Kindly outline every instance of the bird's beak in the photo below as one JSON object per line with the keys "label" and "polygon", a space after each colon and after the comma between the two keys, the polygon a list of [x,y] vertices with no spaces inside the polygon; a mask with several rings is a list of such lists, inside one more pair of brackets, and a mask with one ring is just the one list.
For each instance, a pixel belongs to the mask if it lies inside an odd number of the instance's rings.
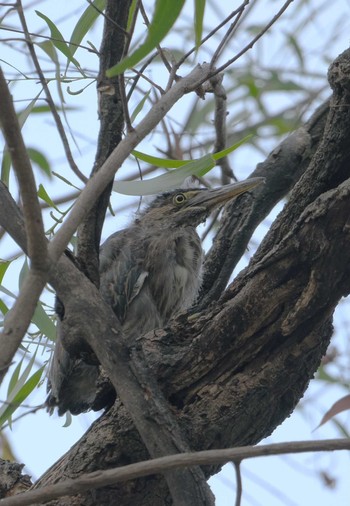
{"label": "bird's beak", "polygon": [[204,191],[199,191],[189,199],[189,203],[190,207],[204,207],[209,210],[211,210],[246,192],[261,184],[266,180],[262,177],[256,177],[228,185],[215,189]]}

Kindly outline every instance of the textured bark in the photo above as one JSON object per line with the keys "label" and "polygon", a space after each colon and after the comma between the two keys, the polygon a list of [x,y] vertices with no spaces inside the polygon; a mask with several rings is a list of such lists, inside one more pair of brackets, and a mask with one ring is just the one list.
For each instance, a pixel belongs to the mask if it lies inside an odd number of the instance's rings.
{"label": "textured bark", "polygon": [[[134,362],[146,363],[159,382],[181,428],[194,450],[253,444],[269,434],[292,412],[314,374],[327,347],[332,334],[332,314],[340,298],[350,293],[350,240],[348,211],[350,204],[349,166],[350,150],[350,117],[348,105],[350,98],[350,51],[345,51],[330,68],[330,81],[334,91],[323,136],[307,170],[292,191],[288,203],[249,265],[228,288],[219,300],[198,312],[181,315],[166,329],[155,331],[139,339],[137,346],[130,351]],[[117,401],[115,406],[94,423],[81,440],[46,473],[37,486],[76,476],[81,473],[125,464],[148,458],[148,453],[125,408]],[[51,502],[57,505],[70,504],[99,505],[117,503],[121,505],[142,504],[162,505],[172,503],[163,477],[156,476],[89,492],[83,495]],[[296,164],[285,169],[292,179],[311,157],[308,149],[303,153],[289,154]],[[235,214],[243,213],[243,207],[235,207]],[[272,155],[278,164],[279,150]],[[207,468],[205,472],[208,476],[214,469]]]}
{"label": "textured bark", "polygon": [[26,491],[31,485],[31,481],[30,476],[26,474],[24,475],[22,474],[23,464],[14,463],[6,460],[0,459],[0,499],[12,496]]}
{"label": "textured bark", "polygon": [[[104,30],[100,52],[100,65],[97,83],[99,103],[98,107],[100,124],[99,136],[94,166],[91,175],[98,171],[102,165],[120,141],[124,124],[123,110],[121,100],[118,77],[106,78],[106,71],[120,61],[123,55],[125,44],[125,36],[123,32],[126,28],[131,0],[108,1],[106,5]],[[79,228],[78,239],[78,261],[89,278],[98,286],[99,281],[98,270],[99,263],[98,258],[101,233],[106,212],[112,188],[113,181],[111,181]]]}

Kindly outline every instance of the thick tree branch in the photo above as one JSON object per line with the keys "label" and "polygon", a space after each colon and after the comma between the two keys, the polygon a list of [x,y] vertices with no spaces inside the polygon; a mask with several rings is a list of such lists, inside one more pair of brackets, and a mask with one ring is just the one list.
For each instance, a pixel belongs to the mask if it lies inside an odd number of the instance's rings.
{"label": "thick tree branch", "polygon": [[[348,223],[350,200],[348,144],[336,128],[349,132],[349,100],[347,88],[340,90],[337,86],[332,102],[332,122],[326,132],[317,155],[318,172],[313,174],[312,187],[298,185],[290,200],[295,205],[290,211],[294,217],[292,223],[286,218],[287,228],[281,220],[271,236],[280,237],[275,248],[261,248],[256,260],[239,276],[220,301],[188,320],[186,315],[180,316],[168,329],[151,332],[139,341],[150,367],[161,380],[165,394],[178,414],[178,419],[186,431],[193,449],[255,443],[268,434],[293,410],[318,366],[332,333],[332,313],[340,298],[350,292],[350,238]],[[112,454],[119,463],[128,447],[134,449],[128,453],[136,459],[142,455],[141,442],[136,443],[135,433],[123,407],[119,404],[97,421],[77,448],[95,448],[91,459],[97,458],[107,440],[114,443]],[[73,449],[60,461],[59,476],[64,471],[68,477],[74,469],[73,460],[79,461],[78,449]],[[108,497],[125,498],[125,488],[115,486],[110,496],[107,489],[98,491],[99,500],[108,504]],[[153,485],[160,495],[165,493],[159,480],[142,484],[143,493],[152,495]],[[341,82],[350,82],[343,76],[350,56],[347,51],[336,65],[337,72],[342,71]],[[136,485],[128,486],[128,501],[137,500],[138,492]],[[80,504],[91,504],[88,493],[80,498]],[[310,191],[314,194],[309,203],[302,197]],[[43,482],[52,480],[56,473],[53,469]],[[294,170],[299,170],[300,156],[296,155]],[[96,446],[98,435],[102,428],[104,439]],[[121,436],[116,443],[112,436],[117,433]],[[313,190],[321,186],[323,195]],[[337,143],[332,134],[344,140]],[[300,200],[305,207],[298,207]],[[281,185],[287,184],[287,176]],[[277,150],[275,159],[281,154]],[[299,190],[302,198],[298,199]]]}
{"label": "thick tree branch", "polygon": [[201,307],[205,307],[212,301],[217,299],[225,288],[235,267],[247,248],[251,235],[257,226],[268,214],[271,210],[291,189],[307,168],[316,150],[323,132],[329,110],[329,103],[327,100],[322,106],[318,108],[307,123],[290,135],[276,148],[272,151],[266,160],[258,165],[250,177],[263,176],[266,180],[266,185],[254,192],[254,200],[248,196],[240,197],[240,210],[238,214],[236,205],[227,206],[221,225],[216,235],[211,248],[206,257],[200,300]]}
{"label": "thick tree branch", "polygon": [[18,121],[9,90],[1,68],[0,69],[0,94],[1,100],[0,121],[4,135],[18,182],[22,201],[26,232],[28,254],[31,261],[31,267],[28,275],[24,282],[19,295],[12,309],[5,318],[3,331],[0,336],[0,347],[2,351],[0,361],[0,383],[10,364],[29,325],[35,310],[37,302],[46,283],[49,267],[49,263],[46,240],[43,225],[40,206],[38,201],[35,181],[30,162],[22,137]]}

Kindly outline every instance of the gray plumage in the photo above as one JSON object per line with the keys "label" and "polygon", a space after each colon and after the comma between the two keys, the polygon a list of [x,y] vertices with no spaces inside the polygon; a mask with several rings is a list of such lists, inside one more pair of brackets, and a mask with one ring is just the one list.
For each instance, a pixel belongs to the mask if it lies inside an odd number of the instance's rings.
{"label": "gray plumage", "polygon": [[[103,245],[100,252],[100,290],[102,298],[112,307],[121,324],[125,336],[132,341],[151,330],[165,326],[174,315],[190,307],[196,299],[200,287],[203,255],[200,239],[195,228],[207,218],[212,211],[234,197],[249,190],[262,182],[263,178],[253,178],[244,182],[238,183],[214,190],[199,189],[177,190],[158,196],[141,216],[128,228],[110,236]],[[61,344],[58,327],[58,336],[49,374],[47,407],[51,412],[56,405],[60,415],[69,410],[74,415],[90,409],[100,409],[107,404],[111,389],[99,399],[96,395],[100,382],[105,383],[99,367],[85,364],[82,359],[72,360]]]}

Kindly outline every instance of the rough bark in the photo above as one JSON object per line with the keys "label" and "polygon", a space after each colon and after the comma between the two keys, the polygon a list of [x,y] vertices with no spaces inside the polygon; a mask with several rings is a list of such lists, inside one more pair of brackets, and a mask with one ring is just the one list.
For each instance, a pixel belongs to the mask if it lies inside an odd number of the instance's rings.
{"label": "rough bark", "polygon": [[[104,30],[100,52],[100,65],[97,85],[99,102],[98,107],[100,126],[98,143],[94,166],[91,175],[98,171],[101,166],[121,140],[122,131],[124,124],[123,111],[121,100],[118,77],[106,78],[106,71],[122,59],[126,40],[125,33],[131,0],[119,0],[117,1],[108,1],[106,5]],[[102,227],[112,188],[113,181],[111,181],[79,228],[78,241],[78,261],[89,278],[98,286],[99,282],[98,268],[99,264],[98,256]]]}
{"label": "rough bark", "polygon": [[[350,241],[348,211],[350,202],[349,165],[349,148],[350,116],[349,112],[350,52],[346,50],[330,68],[330,80],[333,90],[329,115],[323,136],[308,168],[293,190],[287,205],[250,264],[229,287],[218,302],[192,315],[181,315],[166,329],[152,332],[140,339],[136,348],[131,350],[134,361],[146,362],[158,380],[183,432],[194,450],[256,443],[268,434],[289,415],[303,394],[327,348],[332,332],[332,314],[340,298],[350,292]],[[85,472],[124,464],[148,458],[148,453],[125,408],[117,401],[113,408],[96,421],[80,441],[47,472],[37,485],[55,482],[65,477],[73,477]],[[49,504],[149,504],[156,505],[171,504],[165,481],[160,476],[100,489],[74,498],[66,498]],[[294,172],[299,171],[306,153],[296,157]],[[205,469],[207,476],[214,470]]]}
{"label": "rough bark", "polygon": [[28,490],[32,483],[29,475],[25,474],[22,474],[23,464],[14,463],[6,460],[0,459],[0,499],[8,497],[24,492]]}

